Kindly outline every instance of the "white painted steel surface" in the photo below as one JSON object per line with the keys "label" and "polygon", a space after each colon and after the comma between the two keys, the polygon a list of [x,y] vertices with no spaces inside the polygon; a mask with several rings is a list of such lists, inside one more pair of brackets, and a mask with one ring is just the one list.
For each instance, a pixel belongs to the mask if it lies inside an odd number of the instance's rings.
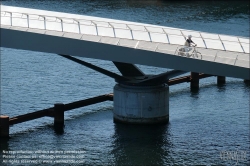
{"label": "white painted steel surface", "polygon": [[[5,34],[6,38],[1,37],[2,42],[1,46],[15,48],[65,54],[69,51],[70,55],[79,56],[109,60],[116,60],[97,55],[85,55],[84,52],[92,53],[90,50],[77,53],[73,50],[64,52],[60,51],[55,51],[56,48],[47,49],[33,48],[31,47],[38,47],[27,42],[27,46],[21,46],[17,43],[22,41],[6,41],[13,39],[18,36],[12,36],[11,31],[29,32],[35,34],[40,34],[83,41],[93,42],[111,45],[133,49],[153,52],[151,59],[155,59],[157,53],[165,54],[161,56],[168,56],[172,55],[177,56],[176,50],[185,43],[185,37],[189,34],[193,35],[193,40],[198,46],[198,50],[202,55],[198,62],[193,61],[191,65],[197,65],[202,67],[198,70],[184,64],[185,57],[181,57],[180,61],[183,68],[176,65],[160,64],[148,62],[142,62],[135,60],[124,60],[125,57],[122,57],[122,53],[115,47],[110,48],[109,53],[121,56],[116,61],[142,64],[163,67],[179,69],[188,71],[203,72],[216,75],[231,76],[239,78],[249,79],[249,39],[241,37],[223,35],[207,33],[167,27],[150,25],[124,21],[101,18],[71,14],[39,10],[6,6],[1,6],[1,31],[8,29],[9,37]],[[217,69],[217,72],[203,70],[201,61],[213,62],[230,65],[235,67],[246,68],[243,74],[227,74],[227,72],[239,72],[236,70],[232,69],[225,72],[218,71],[226,69],[222,67]],[[45,46],[39,46],[41,47],[45,47],[47,41],[37,42]],[[58,47],[59,43],[53,43],[54,47]],[[33,38],[35,44],[35,40],[39,40],[39,38]],[[212,68],[211,63],[205,65],[208,65]],[[127,52],[134,52],[134,50],[130,50]],[[140,58],[144,58],[141,54]],[[191,59],[195,57],[190,57],[189,59]]]}
{"label": "white painted steel surface", "polygon": [[169,86],[154,86],[148,87],[126,86],[118,84],[114,88],[114,107],[113,111],[114,115],[114,119],[120,121],[130,123],[154,123],[169,122]]}

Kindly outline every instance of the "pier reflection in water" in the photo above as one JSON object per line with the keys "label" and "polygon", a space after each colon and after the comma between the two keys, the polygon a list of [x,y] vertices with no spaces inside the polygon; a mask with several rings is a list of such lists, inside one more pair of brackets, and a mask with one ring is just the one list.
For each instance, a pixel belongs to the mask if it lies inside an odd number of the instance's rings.
{"label": "pier reflection in water", "polygon": [[114,161],[116,165],[166,165],[164,158],[168,155],[169,150],[171,150],[171,143],[169,138],[168,125],[150,125],[152,126],[144,125],[139,125],[115,124],[115,131],[113,144],[114,148],[111,153],[114,155]]}

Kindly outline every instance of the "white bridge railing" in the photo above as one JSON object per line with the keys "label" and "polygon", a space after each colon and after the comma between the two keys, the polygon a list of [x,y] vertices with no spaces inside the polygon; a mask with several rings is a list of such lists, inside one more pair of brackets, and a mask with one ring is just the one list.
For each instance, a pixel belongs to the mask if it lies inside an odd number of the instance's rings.
{"label": "white bridge railing", "polygon": [[198,46],[198,47],[214,49],[228,51],[240,52],[245,53],[249,53],[249,39],[241,37],[215,34],[186,30],[183,30],[165,27],[163,28],[155,26],[147,26],[131,24],[120,23],[114,22],[107,22],[94,20],[80,19],[69,18],[49,16],[15,12],[1,11],[1,25],[23,27],[66,32],[84,34],[92,35],[113,37],[153,42],[183,45],[186,39],[186,36],[190,34],[194,37],[192,39]]}

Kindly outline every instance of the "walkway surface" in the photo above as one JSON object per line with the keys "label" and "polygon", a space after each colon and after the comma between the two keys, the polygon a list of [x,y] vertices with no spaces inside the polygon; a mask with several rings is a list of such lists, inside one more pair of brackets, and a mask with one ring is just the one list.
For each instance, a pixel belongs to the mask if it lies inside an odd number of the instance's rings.
{"label": "walkway surface", "polygon": [[[135,64],[139,64],[188,71],[246,79],[250,79],[249,44],[249,38],[208,33],[146,24],[117,20],[64,13],[25,8],[6,6],[1,5],[1,47],[5,47],[19,49],[69,55]],[[183,47],[187,35],[193,35],[192,39],[197,45],[197,50],[202,54],[191,54],[193,50],[188,54],[184,54],[178,50]]]}

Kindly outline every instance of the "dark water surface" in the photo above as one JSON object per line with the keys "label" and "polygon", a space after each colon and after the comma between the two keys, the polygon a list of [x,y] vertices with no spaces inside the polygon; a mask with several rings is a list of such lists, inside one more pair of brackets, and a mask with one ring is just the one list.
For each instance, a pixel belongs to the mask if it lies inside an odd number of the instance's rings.
{"label": "dark water surface", "polygon": [[[85,151],[84,163],[88,165],[225,165],[246,165],[250,162],[249,155],[250,140],[249,135],[249,114],[250,86],[244,83],[242,79],[227,78],[227,83],[223,86],[216,86],[216,76],[200,80],[200,92],[190,92],[188,83],[181,84],[170,87],[170,123],[162,126],[141,126],[114,124],[112,118],[113,102],[107,102],[78,109],[65,113],[66,119],[64,133],[60,134],[53,132],[53,118],[43,118],[12,126],[10,132],[11,138],[8,142],[1,140],[1,150],[28,150],[32,151],[39,150],[74,150]],[[53,54],[1,48],[1,113],[11,117],[49,107],[58,102],[67,103],[103,94],[112,92],[115,81],[103,75]],[[15,1],[2,1],[2,4],[16,6],[95,16],[167,26],[216,33],[249,37],[249,3],[245,1],[147,1],[111,1],[104,0],[100,1],[35,1],[31,0]],[[238,161],[234,158],[222,160],[220,154],[224,151],[238,151],[247,152],[247,156]],[[111,62],[93,59],[80,58],[114,72],[118,72]],[[138,65],[144,72],[150,74],[156,74],[170,70],[166,69]]]}

